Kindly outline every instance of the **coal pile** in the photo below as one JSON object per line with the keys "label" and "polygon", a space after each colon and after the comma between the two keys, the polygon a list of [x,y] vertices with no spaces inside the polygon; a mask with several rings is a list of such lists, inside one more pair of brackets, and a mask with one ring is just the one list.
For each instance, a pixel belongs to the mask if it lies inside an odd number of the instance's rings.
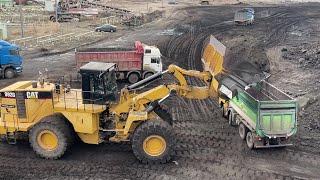
{"label": "coal pile", "polygon": [[320,44],[304,44],[299,46],[290,48],[283,48],[282,51],[282,57],[287,60],[291,61],[298,64],[300,68],[311,68],[320,69]]}

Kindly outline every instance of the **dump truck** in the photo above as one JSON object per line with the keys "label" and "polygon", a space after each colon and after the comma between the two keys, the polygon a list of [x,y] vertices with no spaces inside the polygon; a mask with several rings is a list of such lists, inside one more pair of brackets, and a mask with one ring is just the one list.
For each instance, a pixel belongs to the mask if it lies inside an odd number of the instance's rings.
{"label": "dump truck", "polygon": [[200,3],[200,5],[209,5],[209,3],[210,5],[209,0],[201,0]]}
{"label": "dump truck", "polygon": [[157,47],[153,46],[149,46],[141,43],[140,41],[135,41],[135,49],[125,48],[97,48],[75,49],[75,55],[76,65],[78,69],[83,65],[87,63],[92,61],[99,62],[106,62],[113,63],[117,64],[116,75],[118,80],[124,79],[128,80],[131,84],[135,83],[142,79],[144,79],[154,74],[162,71],[162,66],[161,55],[160,51]]}
{"label": "dump truck", "polygon": [[0,72],[2,77],[10,79],[14,77],[22,72],[22,65],[23,59],[20,54],[20,48],[17,46],[6,41],[2,40],[0,40]]}
{"label": "dump truck", "polygon": [[[116,63],[90,62],[80,67],[80,72],[82,79],[82,89],[73,89],[68,85],[60,82],[51,83],[46,80],[46,76],[40,76],[37,81],[19,81],[0,90],[1,104],[0,135],[12,144],[16,143],[18,135],[28,133],[31,147],[41,157],[48,159],[56,159],[61,158],[77,138],[88,144],[99,144],[105,142],[131,142],[133,153],[141,163],[165,163],[171,160],[174,152],[175,140],[173,129],[173,121],[170,114],[162,104],[172,95],[180,96],[189,99],[216,99],[228,114],[232,106],[239,115],[236,122],[247,125],[245,116],[232,105],[233,101],[240,97],[243,88],[233,89],[232,82],[237,78],[225,73],[223,66],[225,47],[212,36],[210,43],[205,49],[203,61],[205,66],[205,71],[187,70],[172,64],[164,71],[157,73],[131,85],[125,87],[118,91],[116,80]],[[165,74],[170,74],[177,79],[175,83],[162,84],[145,91],[137,92],[148,84],[162,77]],[[278,113],[285,111],[289,112],[287,108],[279,109],[270,114],[267,104],[263,110],[258,103],[263,121],[271,120],[277,123],[279,119]],[[194,86],[188,83],[187,77],[197,78],[203,82],[204,86]],[[249,125],[246,130],[246,137],[251,132],[259,135],[256,129],[251,129]],[[284,113],[281,117],[288,118]],[[274,134],[271,138],[278,138]],[[277,104],[278,100],[271,103]],[[269,133],[269,129],[263,132]],[[284,124],[284,128],[289,127]]]}
{"label": "dump truck", "polygon": [[221,108],[222,115],[228,119],[228,123],[233,126],[237,126],[239,130],[239,135],[241,139],[246,140],[247,145],[250,149],[272,147],[280,147],[292,145],[289,141],[289,138],[297,132],[297,121],[298,105],[296,100],[266,81],[267,77],[252,83],[248,83],[238,76],[229,72],[229,70],[225,70],[222,65],[217,66],[217,55],[216,51],[220,51],[220,54],[224,54],[226,48],[218,40],[211,36],[209,43],[204,47],[202,59],[205,71],[216,72],[218,67],[221,71],[214,77],[219,83],[218,91],[220,94],[218,102]]}
{"label": "dump truck", "polygon": [[252,25],[254,21],[255,13],[254,9],[252,8],[245,8],[243,9],[242,9],[236,12],[234,17],[234,21],[236,25]]}
{"label": "dump truck", "polygon": [[279,147],[293,145],[288,142],[290,136],[296,133],[297,129],[297,120],[298,104],[294,99],[264,80],[243,91],[239,91],[237,95],[229,101],[229,104],[226,111],[228,113],[223,116],[228,116],[230,126],[231,125],[238,125],[240,138],[246,140],[247,146],[251,149],[255,148],[274,147]]}

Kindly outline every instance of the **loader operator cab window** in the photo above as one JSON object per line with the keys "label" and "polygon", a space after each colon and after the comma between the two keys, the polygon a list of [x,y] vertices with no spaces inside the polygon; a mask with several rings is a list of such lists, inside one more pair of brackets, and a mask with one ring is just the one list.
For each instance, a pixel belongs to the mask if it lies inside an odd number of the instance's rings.
{"label": "loader operator cab window", "polygon": [[116,78],[115,73],[115,64],[113,63],[106,63],[90,62],[80,68],[80,73],[82,77],[82,89],[83,103],[86,104],[105,104],[116,100],[117,90]]}

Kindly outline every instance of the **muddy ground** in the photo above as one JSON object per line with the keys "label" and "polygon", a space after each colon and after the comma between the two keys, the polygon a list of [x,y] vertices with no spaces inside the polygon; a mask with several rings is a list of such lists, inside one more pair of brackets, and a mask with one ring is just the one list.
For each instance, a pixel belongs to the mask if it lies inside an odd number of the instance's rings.
{"label": "muddy ground", "polygon": [[[233,14],[240,6],[195,7],[179,9],[172,13],[167,13],[165,18],[128,32],[122,36],[94,45],[99,46],[132,44],[134,40],[140,40],[148,44],[154,44],[160,47],[166,65],[173,63],[185,68],[201,70],[201,54],[202,46],[209,34],[213,34],[226,45],[228,49],[226,59],[229,63],[228,68],[244,76],[248,76],[241,70],[242,66],[238,66],[239,62],[247,62],[258,72],[266,71],[272,74],[270,82],[299,100],[304,106],[300,112],[298,133],[291,139],[294,146],[278,149],[271,149],[249,150],[238,135],[236,128],[228,126],[227,121],[223,119],[216,103],[212,100],[189,100],[178,97],[173,97],[166,103],[174,117],[174,127],[177,139],[176,152],[173,162],[162,165],[143,165],[136,160],[131,150],[129,143],[119,144],[106,143],[98,146],[79,143],[72,148],[61,160],[53,161],[44,160],[36,157],[27,142],[20,142],[15,146],[4,144],[0,144],[0,177],[16,179],[164,179],[320,179],[320,155],[319,100],[319,67],[320,13],[320,4],[313,3],[284,6],[264,6],[255,7],[257,18],[254,26],[235,26],[232,22]],[[18,80],[35,78],[38,70],[48,67],[52,78],[75,70],[74,56],[72,51],[64,54],[29,59],[25,60],[25,69],[23,75],[13,80],[1,80],[1,87]],[[191,78],[190,82],[195,85],[203,85],[200,81]],[[166,77],[163,81],[170,82],[172,78]],[[167,31],[172,29],[176,31]]]}

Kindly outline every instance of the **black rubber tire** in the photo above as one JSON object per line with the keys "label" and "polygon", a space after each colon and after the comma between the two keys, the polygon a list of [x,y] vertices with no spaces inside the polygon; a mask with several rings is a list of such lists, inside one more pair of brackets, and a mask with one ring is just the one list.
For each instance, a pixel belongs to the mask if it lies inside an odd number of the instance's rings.
{"label": "black rubber tire", "polygon": [[173,124],[173,120],[171,114],[165,109],[161,107],[158,107],[154,109],[154,112],[163,120],[167,122],[171,125]]}
{"label": "black rubber tire", "polygon": [[128,77],[128,79],[129,83],[133,84],[139,81],[139,77],[140,78],[138,73],[130,73]]}
{"label": "black rubber tire", "polygon": [[5,78],[7,79],[11,79],[15,77],[16,75],[15,70],[11,68],[7,68],[4,73]]}
{"label": "black rubber tire", "polygon": [[73,128],[72,124],[68,122],[68,121],[64,116],[59,114],[55,114],[55,115],[48,116],[44,118],[41,122],[46,122],[51,123],[60,127],[61,128],[63,128],[63,132],[65,132],[68,140],[68,146],[70,147],[74,144],[77,139],[77,135]]}
{"label": "black rubber tire", "polygon": [[[131,140],[133,153],[140,162],[147,164],[154,164],[165,163],[171,160],[174,150],[175,140],[173,130],[171,126],[167,122],[160,120],[149,120],[145,122],[144,122],[138,126],[133,134],[133,136]],[[151,156],[146,153],[143,149],[143,141],[148,137],[152,135],[157,135],[162,137],[166,142],[166,148],[164,152],[159,156]]]}
{"label": "black rubber tire", "polygon": [[249,149],[254,149],[254,139],[253,135],[251,131],[249,131],[246,136],[246,142]]}
{"label": "black rubber tire", "polygon": [[233,119],[234,115],[233,115],[232,111],[229,111],[228,116],[228,124],[231,126],[233,126]]}
{"label": "black rubber tire", "polygon": [[238,133],[239,131],[239,135],[242,140],[245,140],[246,138],[246,136],[248,132],[248,128],[242,123],[240,123],[238,129],[239,127]]}
{"label": "black rubber tire", "polygon": [[222,115],[222,117],[226,118],[225,111],[223,106],[222,104],[220,108]]}
{"label": "black rubber tire", "polygon": [[230,110],[228,114],[228,124],[233,127],[237,125],[235,121],[236,115],[237,114],[232,113],[234,112]]}
{"label": "black rubber tire", "polygon": [[54,16],[50,16],[50,21],[55,22],[56,20]]}
{"label": "black rubber tire", "polygon": [[[58,159],[64,155],[67,150],[72,144],[74,139],[72,130],[62,117],[54,115],[46,117],[32,128],[29,133],[29,141],[31,146],[37,155],[43,158],[48,159]],[[42,130],[48,130],[52,132],[57,136],[58,140],[58,147],[54,150],[49,151],[44,149],[39,145],[37,141],[37,137]]]}
{"label": "black rubber tire", "polygon": [[144,75],[144,79],[145,79],[155,74],[153,73],[149,72]]}

